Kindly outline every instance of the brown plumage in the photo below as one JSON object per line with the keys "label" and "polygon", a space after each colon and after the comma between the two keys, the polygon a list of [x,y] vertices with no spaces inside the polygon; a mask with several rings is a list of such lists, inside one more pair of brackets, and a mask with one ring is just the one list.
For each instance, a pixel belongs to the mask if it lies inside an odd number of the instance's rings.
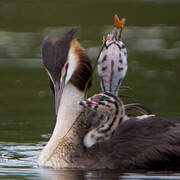
{"label": "brown plumage", "polygon": [[[153,118],[149,118],[141,121],[137,120],[128,121],[120,125],[113,137],[110,141],[103,144],[99,144],[94,147],[94,149],[99,155],[103,153],[104,160],[108,163],[103,163],[105,168],[117,168],[129,170],[130,169],[160,169],[164,170],[177,168],[171,165],[175,165],[180,164],[180,118],[159,118],[155,117]],[[98,168],[98,164],[103,161],[101,160],[94,166]],[[94,154],[93,149],[88,152]],[[108,160],[112,159],[113,162]],[[107,147],[113,147],[111,149]]]}
{"label": "brown plumage", "polygon": [[[71,45],[74,49],[76,55],[77,53],[78,57],[78,62],[79,60],[78,67],[74,73],[71,79],[71,83],[80,90],[82,91],[85,90],[86,84],[86,83],[89,79],[92,73],[92,67],[88,57],[86,54],[84,49],[77,40],[72,40]],[[90,87],[91,83],[90,81],[88,87]]]}

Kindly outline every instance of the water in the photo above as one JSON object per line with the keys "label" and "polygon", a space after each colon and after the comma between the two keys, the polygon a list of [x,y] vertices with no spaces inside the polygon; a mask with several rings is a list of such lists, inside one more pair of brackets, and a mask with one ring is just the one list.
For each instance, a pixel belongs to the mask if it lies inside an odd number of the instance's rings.
{"label": "water", "polygon": [[[180,13],[179,15],[180,4],[179,0],[114,0],[110,1],[106,0],[93,0],[89,1],[77,0],[56,1],[24,0],[19,1],[1,0],[0,3],[0,101],[0,179],[106,179],[180,179],[179,172],[126,172],[112,171],[64,170],[41,169],[37,167],[36,161],[38,156],[54,127],[55,121],[55,116],[53,96],[49,88],[47,75],[44,70],[41,63],[41,44],[43,39],[46,35],[53,37],[59,35],[67,29],[75,26],[79,26],[78,38],[86,49],[92,61],[96,60],[101,44],[102,36],[112,30],[112,20],[115,13],[122,17],[126,17],[127,23],[123,36],[123,40],[127,46],[129,67],[127,76],[123,84],[131,87],[130,91],[122,91],[122,94],[132,95],[135,98],[125,103],[138,102],[147,106],[156,114],[160,116],[180,116],[180,85],[179,81],[180,73],[179,69],[180,65]],[[90,94],[97,93],[97,88],[92,88]],[[94,86],[99,86],[96,79]]]}

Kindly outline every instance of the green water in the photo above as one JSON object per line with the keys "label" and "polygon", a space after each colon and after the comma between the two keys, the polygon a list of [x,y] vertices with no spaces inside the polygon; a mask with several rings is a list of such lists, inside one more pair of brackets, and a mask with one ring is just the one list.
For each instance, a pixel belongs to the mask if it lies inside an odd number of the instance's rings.
{"label": "green water", "polygon": [[[10,176],[16,178],[23,177],[39,179],[39,170],[33,169],[36,165],[36,159],[46,139],[46,135],[52,132],[55,122],[54,100],[50,90],[47,75],[42,66],[41,61],[41,44],[43,39],[46,35],[53,37],[61,34],[66,30],[75,26],[80,28],[76,36],[85,48],[92,62],[95,61],[102,43],[102,36],[112,30],[113,17],[115,13],[122,17],[126,17],[127,22],[123,36],[123,40],[127,47],[128,53],[128,61],[129,69],[125,80],[123,84],[132,88],[128,91],[123,91],[121,93],[133,96],[132,100],[126,101],[126,103],[137,102],[148,106],[153,112],[159,116],[180,116],[180,85],[179,81],[180,73],[180,0],[93,0],[89,1],[85,0],[56,0],[52,1],[44,0],[0,0],[0,168],[0,178],[7,178]],[[85,172],[80,172],[76,173],[72,172],[61,172],[72,177],[78,176],[88,178]],[[112,178],[117,178],[120,174],[111,172]],[[98,92],[97,88],[92,88],[90,94]],[[96,79],[94,86],[98,86]],[[98,172],[103,176],[103,172]]]}

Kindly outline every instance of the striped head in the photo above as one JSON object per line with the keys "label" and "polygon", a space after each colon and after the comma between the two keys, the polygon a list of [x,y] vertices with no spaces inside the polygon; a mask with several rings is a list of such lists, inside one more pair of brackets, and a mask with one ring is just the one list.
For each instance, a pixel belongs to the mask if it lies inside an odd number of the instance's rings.
{"label": "striped head", "polygon": [[84,137],[83,142],[86,147],[89,148],[95,144],[98,143],[103,142],[107,140],[111,139],[112,136],[114,132],[118,126],[125,116],[125,111],[124,106],[118,97],[108,92],[102,92],[91,97],[85,101],[81,101],[80,104],[81,105],[90,109],[90,110],[97,111],[97,112],[105,115],[105,119],[101,122],[100,122],[98,126],[90,130]]}
{"label": "striped head", "polygon": [[105,115],[107,116],[111,116],[119,114],[122,109],[124,112],[124,107],[120,99],[114,95],[108,92],[102,92],[100,93],[95,95],[91,97],[84,101],[80,101],[80,105],[81,105],[89,109]]}

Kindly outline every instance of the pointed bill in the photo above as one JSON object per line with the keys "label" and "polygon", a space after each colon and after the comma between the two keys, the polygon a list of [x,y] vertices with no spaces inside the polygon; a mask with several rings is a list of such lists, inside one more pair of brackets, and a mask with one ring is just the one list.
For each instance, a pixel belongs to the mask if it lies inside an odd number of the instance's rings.
{"label": "pointed bill", "polygon": [[65,76],[62,76],[60,80],[60,83],[56,82],[54,85],[55,97],[55,103],[56,115],[58,115],[58,112],[62,96],[65,84]]}

